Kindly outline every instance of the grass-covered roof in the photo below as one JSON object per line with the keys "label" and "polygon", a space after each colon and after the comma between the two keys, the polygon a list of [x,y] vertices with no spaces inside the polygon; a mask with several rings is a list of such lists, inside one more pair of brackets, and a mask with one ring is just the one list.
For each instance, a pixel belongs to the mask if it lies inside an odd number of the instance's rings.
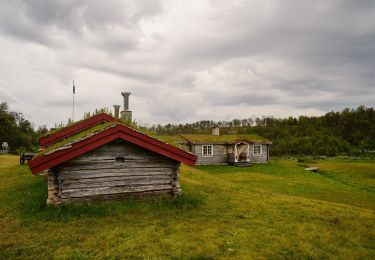
{"label": "grass-covered roof", "polygon": [[144,128],[139,127],[133,124],[129,125],[129,122],[125,122],[120,119],[115,122],[107,122],[96,125],[83,131],[76,134],[70,136],[66,138],[47,147],[39,152],[36,157],[46,154],[52,153],[56,151],[68,148],[75,143],[83,140],[101,132],[107,129],[115,126],[121,124],[131,128],[136,131],[147,135],[158,140],[172,145],[176,147],[185,151],[188,151],[187,147],[180,142],[184,140],[181,136],[160,136]]}
{"label": "grass-covered roof", "polygon": [[185,138],[185,142],[187,140],[194,143],[199,143],[208,142],[213,143],[217,142],[224,143],[233,143],[239,140],[245,140],[259,142],[264,142],[268,143],[269,141],[266,139],[258,135],[252,134],[243,134],[223,135],[198,135],[190,134],[188,135],[182,135],[183,138]]}
{"label": "grass-covered roof", "polygon": [[92,135],[102,131],[115,125],[119,123],[116,122],[108,122],[100,124],[99,124],[71,136],[65,139],[51,145],[42,150],[38,153],[36,157],[61,149],[62,147],[69,146],[69,144],[71,144],[83,139],[87,138]]}

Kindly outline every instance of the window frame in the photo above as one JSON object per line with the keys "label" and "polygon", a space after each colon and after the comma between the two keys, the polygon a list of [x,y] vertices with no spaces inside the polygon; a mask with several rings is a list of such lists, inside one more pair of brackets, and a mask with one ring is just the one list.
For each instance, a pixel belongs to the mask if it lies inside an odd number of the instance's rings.
{"label": "window frame", "polygon": [[[263,145],[259,144],[255,145],[253,145],[253,155],[256,156],[261,156],[262,155]],[[255,153],[255,147],[260,147],[259,152],[260,153]]]}
{"label": "window frame", "polygon": [[[213,145],[202,145],[202,157],[213,157]],[[211,148],[211,152],[210,154],[206,154],[204,153],[205,149],[204,148],[207,147],[207,148],[209,147]],[[208,149],[207,150],[208,152]]]}

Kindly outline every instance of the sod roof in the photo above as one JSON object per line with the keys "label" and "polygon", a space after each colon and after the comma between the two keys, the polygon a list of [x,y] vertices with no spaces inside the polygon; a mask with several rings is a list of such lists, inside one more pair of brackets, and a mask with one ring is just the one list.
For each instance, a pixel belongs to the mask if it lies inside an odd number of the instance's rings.
{"label": "sod roof", "polygon": [[187,144],[186,140],[180,135],[174,135],[172,136],[157,136],[157,140],[158,139],[166,143],[172,144],[173,145],[185,151],[190,152],[189,146]]}
{"label": "sod roof", "polygon": [[246,140],[252,142],[267,143],[271,143],[270,141],[258,135],[252,134],[244,134],[222,135],[217,135],[219,136],[211,135],[196,135],[190,134],[192,135],[182,135],[182,139],[183,138],[187,141],[193,143],[234,143],[240,140]]}
{"label": "sod roof", "polygon": [[39,138],[39,142],[42,147],[49,146],[66,138],[73,135],[81,132],[96,125],[107,122],[114,122],[119,120],[105,113],[101,113],[92,116],[92,117],[84,119],[62,128],[53,130],[44,135]]}
{"label": "sod roof", "polygon": [[73,143],[75,143],[81,140],[83,140],[89,137],[106,129],[114,126],[118,124],[118,123],[113,122],[109,122],[107,123],[102,123],[94,126],[83,131],[68,137],[67,138],[53,144],[40,151],[36,156],[37,157],[41,156],[42,155],[52,153],[52,152],[60,150],[66,147],[67,148]]}
{"label": "sod roof", "polygon": [[187,146],[182,143],[187,141],[179,135],[169,136],[161,136],[151,132],[145,129],[134,126],[130,126],[120,121],[114,122],[106,122],[96,125],[76,134],[70,136],[43,149],[34,157],[39,157],[39,156],[52,153],[60,150],[69,148],[73,144],[81,141],[86,139],[107,129],[113,127],[117,125],[124,125],[140,133],[145,134],[160,141],[165,143],[170,144],[182,150],[189,152]]}

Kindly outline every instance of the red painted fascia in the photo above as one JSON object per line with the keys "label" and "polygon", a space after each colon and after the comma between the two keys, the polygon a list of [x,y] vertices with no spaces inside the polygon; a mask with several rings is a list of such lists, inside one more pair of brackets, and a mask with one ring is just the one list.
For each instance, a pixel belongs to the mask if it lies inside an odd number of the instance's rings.
{"label": "red painted fascia", "polygon": [[33,174],[35,174],[47,169],[54,167],[64,162],[77,157],[85,153],[110,142],[119,138],[130,142],[139,146],[180,162],[190,165],[194,165],[198,157],[177,148],[169,144],[164,143],[156,139],[142,133],[136,131],[124,125],[118,125],[103,131],[83,141],[73,144],[70,148],[52,153],[52,154],[43,155],[34,159],[29,162],[29,166]]}
{"label": "red painted fascia", "polygon": [[40,137],[39,142],[41,147],[45,147],[49,146],[70,136],[85,130],[101,123],[108,122],[115,122],[116,120],[115,118],[107,114],[103,113],[99,114],[91,117],[87,119],[60,130],[50,135]]}

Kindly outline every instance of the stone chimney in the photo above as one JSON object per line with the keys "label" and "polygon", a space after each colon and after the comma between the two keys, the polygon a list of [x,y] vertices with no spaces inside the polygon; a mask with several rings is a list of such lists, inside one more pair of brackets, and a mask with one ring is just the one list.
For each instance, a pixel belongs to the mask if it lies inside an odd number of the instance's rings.
{"label": "stone chimney", "polygon": [[125,110],[121,111],[121,118],[123,119],[131,122],[132,120],[132,111],[129,111],[129,97],[131,93],[129,92],[121,92],[121,93],[123,97],[123,101],[124,109]]}
{"label": "stone chimney", "polygon": [[212,127],[212,135],[219,136],[220,134],[219,126],[217,125],[216,125]]}
{"label": "stone chimney", "polygon": [[120,105],[113,105],[114,107],[114,114],[115,118],[119,118]]}
{"label": "stone chimney", "polygon": [[124,110],[122,111],[129,111],[129,97],[131,93],[129,92],[121,92],[121,93],[123,97],[123,102]]}

